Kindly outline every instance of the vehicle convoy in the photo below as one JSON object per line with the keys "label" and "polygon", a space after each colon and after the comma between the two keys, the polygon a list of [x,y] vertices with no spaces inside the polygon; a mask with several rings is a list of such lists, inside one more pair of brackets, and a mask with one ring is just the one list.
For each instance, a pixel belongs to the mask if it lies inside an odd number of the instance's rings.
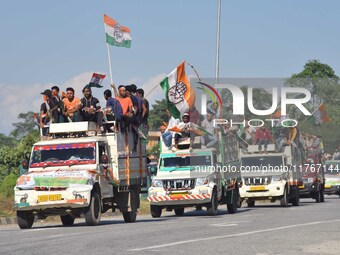
{"label": "vehicle convoy", "polygon": [[[160,217],[162,213],[162,209],[169,211],[174,210],[176,215],[182,216],[186,207],[195,207],[197,208],[206,207],[209,215],[217,215],[218,204],[226,204],[229,213],[236,213],[239,202],[239,192],[238,181],[240,180],[238,151],[239,147],[236,135],[224,136],[220,135],[218,148],[205,148],[200,141],[200,137],[196,137],[194,144],[193,150],[189,150],[190,138],[181,138],[178,151],[174,152],[165,146],[162,137],[160,142],[161,146],[159,165],[157,173],[152,180],[152,184],[148,192],[148,199],[150,203],[151,214],[153,218]],[[231,169],[228,172],[227,168]]]}
{"label": "vehicle convoy", "polygon": [[300,198],[314,198],[317,203],[324,202],[324,188],[325,174],[324,167],[321,160],[321,150],[316,149],[314,150],[309,150],[306,156],[306,163],[302,164],[301,169],[303,184],[299,186],[300,192]]}
{"label": "vehicle convoy", "polygon": [[325,166],[324,164],[325,172],[325,180],[324,193],[328,195],[338,195],[340,199],[340,160],[327,160],[329,161],[325,161]]}
{"label": "vehicle convoy", "polygon": [[269,144],[267,150],[268,153],[259,153],[257,145],[249,145],[247,149],[240,149],[241,170],[242,184],[240,191],[241,200],[246,201],[249,207],[253,207],[258,200],[269,200],[272,202],[279,200],[282,207],[286,207],[290,202],[295,206],[299,206],[299,186],[302,185],[302,180],[300,172],[296,167],[301,165],[301,151],[293,145],[284,147],[282,152],[275,152],[275,144]]}
{"label": "vehicle convoy", "polygon": [[119,132],[100,134],[96,134],[96,124],[92,122],[76,122],[72,123],[59,123],[51,124],[49,130],[51,138],[42,140],[34,144],[32,150],[26,173],[20,176],[14,189],[15,193],[14,207],[17,213],[18,226],[23,229],[31,228],[35,217],[42,218],[53,215],[59,215],[63,225],[69,226],[73,224],[76,217],[84,215],[87,225],[96,225],[100,222],[101,214],[110,209],[114,210],[118,208],[122,212],[125,222],[134,222],[136,218],[136,213],[139,206],[139,197],[141,182],[146,172],[146,155],[145,144],[138,142],[136,148],[133,132],[119,126]]}

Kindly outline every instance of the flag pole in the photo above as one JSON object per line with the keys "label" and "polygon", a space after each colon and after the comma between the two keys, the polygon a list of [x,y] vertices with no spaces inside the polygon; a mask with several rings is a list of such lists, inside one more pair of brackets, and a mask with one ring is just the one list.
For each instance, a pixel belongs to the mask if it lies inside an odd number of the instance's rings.
{"label": "flag pole", "polygon": [[220,44],[220,27],[221,9],[221,0],[218,0],[218,8],[217,21],[217,25],[216,42],[216,55],[215,72],[215,84],[218,84],[219,80],[219,62]]}
{"label": "flag pole", "polygon": [[111,85],[113,84],[112,75],[111,61],[110,58],[110,52],[108,43],[106,43],[108,55],[109,73],[110,71],[110,83],[111,81],[110,85]]}

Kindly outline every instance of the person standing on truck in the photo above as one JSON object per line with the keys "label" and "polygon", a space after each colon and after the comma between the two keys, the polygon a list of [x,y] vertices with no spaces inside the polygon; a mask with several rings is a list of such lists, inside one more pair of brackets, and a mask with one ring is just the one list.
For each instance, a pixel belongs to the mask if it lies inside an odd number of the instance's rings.
{"label": "person standing on truck", "polygon": [[79,106],[81,103],[79,98],[74,96],[75,91],[74,90],[71,86],[66,89],[66,93],[67,97],[63,99],[64,108],[64,112],[63,113],[68,123],[69,122],[75,122],[79,121],[79,112],[78,110]]}
{"label": "person standing on truck", "polygon": [[41,93],[43,95],[44,103],[41,104],[40,111],[40,127],[42,130],[42,134],[43,136],[47,136],[49,132],[48,124],[52,123],[53,122],[58,122],[58,113],[57,108],[58,110],[58,106],[56,103],[53,99],[52,95],[52,91],[48,89],[45,90],[45,91]]}
{"label": "person standing on truck", "polygon": [[274,143],[270,130],[263,125],[264,126],[262,126],[256,130],[255,135],[254,143],[252,144],[258,144],[258,149],[260,154],[262,151],[262,145],[264,145],[264,153],[267,153],[267,147],[270,141],[271,141]]}
{"label": "person standing on truck", "polygon": [[207,147],[209,147],[208,148],[213,146],[218,142],[217,135],[217,128],[215,128],[213,123],[214,113],[210,110],[208,108],[206,117],[202,122],[202,128],[203,128],[210,134],[203,134],[205,135],[201,137],[201,143]]}
{"label": "person standing on truck", "polygon": [[104,128],[102,123],[103,117],[103,113],[102,113],[100,104],[98,99],[92,96],[92,91],[89,85],[86,85],[83,89],[82,91],[84,96],[81,100],[80,99],[81,103],[79,106],[81,121],[92,121],[96,122],[99,127],[101,132],[104,132]]}
{"label": "person standing on truck", "polygon": [[147,133],[149,128],[148,126],[149,108],[149,103],[147,99],[145,98],[144,97],[144,90],[140,88],[138,88],[136,93],[137,95],[138,96],[142,98],[142,110],[141,123],[141,127],[143,131],[143,133]]}
{"label": "person standing on truck", "polygon": [[[104,91],[104,97],[106,101],[106,107],[104,111],[104,119],[105,117],[107,121],[122,121],[123,115],[122,108],[119,102],[116,98],[112,98],[112,94],[110,90],[108,89]],[[106,124],[105,126],[106,130],[116,131],[118,129],[112,125],[114,124]]]}

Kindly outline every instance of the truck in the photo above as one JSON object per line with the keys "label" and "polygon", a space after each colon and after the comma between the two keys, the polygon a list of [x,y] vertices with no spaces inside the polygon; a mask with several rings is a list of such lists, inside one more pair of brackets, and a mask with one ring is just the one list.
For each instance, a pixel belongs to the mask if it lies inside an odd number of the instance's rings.
{"label": "truck", "polygon": [[324,165],[325,173],[325,177],[324,194],[331,195],[338,195],[340,199],[340,160],[327,160]]}
{"label": "truck", "polygon": [[125,222],[135,222],[140,200],[139,193],[147,168],[147,162],[145,144],[136,140],[131,127],[123,127],[118,124],[118,132],[98,134],[95,122],[71,122],[69,123],[54,123],[49,126],[49,137],[42,139],[33,145],[30,157],[24,164],[25,173],[19,177],[14,188],[14,207],[16,211],[18,224],[21,229],[28,229],[32,227],[35,217],[43,219],[49,216],[60,216],[62,224],[66,226],[72,226],[76,217],[84,217],[87,225],[99,225],[102,214],[110,209],[114,211],[118,208],[122,213]]}
{"label": "truck", "polygon": [[315,199],[316,203],[324,202],[324,193],[325,173],[323,164],[321,159],[322,157],[321,150],[317,149],[313,149],[311,150],[307,150],[306,158],[301,168],[302,169],[302,173],[303,185],[299,186],[300,192],[300,198],[310,198]]}
{"label": "truck", "polygon": [[299,206],[299,186],[302,185],[302,180],[300,170],[298,167],[302,162],[301,151],[294,145],[283,147],[283,151],[277,152],[274,144],[268,144],[267,153],[260,153],[257,145],[248,145],[248,147],[240,149],[241,172],[242,184],[240,190],[241,202],[245,201],[249,207],[255,207],[255,201],[266,200],[273,202],[279,200],[282,207],[286,207],[290,202],[294,206]]}
{"label": "truck", "polygon": [[148,191],[148,199],[150,202],[151,217],[156,218],[160,217],[163,209],[170,211],[174,210],[175,214],[179,216],[183,215],[185,208],[190,207],[195,207],[200,209],[205,206],[209,215],[213,216],[217,215],[218,205],[222,204],[226,204],[229,213],[236,213],[240,199],[238,184],[240,180],[239,163],[239,157],[238,153],[239,147],[238,140],[236,135],[223,136],[219,133],[219,142],[216,148],[205,148],[201,142],[200,137],[196,137],[193,146],[193,150],[189,150],[190,138],[181,138],[179,142],[179,149],[174,152],[165,146],[161,137],[160,140],[160,156],[156,175],[153,176],[151,186]]}

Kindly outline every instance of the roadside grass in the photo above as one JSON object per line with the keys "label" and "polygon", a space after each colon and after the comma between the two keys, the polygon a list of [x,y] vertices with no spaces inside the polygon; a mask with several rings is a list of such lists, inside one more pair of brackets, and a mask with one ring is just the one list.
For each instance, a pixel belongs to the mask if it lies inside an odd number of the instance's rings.
{"label": "roadside grass", "polygon": [[15,216],[15,212],[13,208],[14,203],[14,199],[13,196],[7,197],[2,194],[0,194],[0,217],[10,217]]}

